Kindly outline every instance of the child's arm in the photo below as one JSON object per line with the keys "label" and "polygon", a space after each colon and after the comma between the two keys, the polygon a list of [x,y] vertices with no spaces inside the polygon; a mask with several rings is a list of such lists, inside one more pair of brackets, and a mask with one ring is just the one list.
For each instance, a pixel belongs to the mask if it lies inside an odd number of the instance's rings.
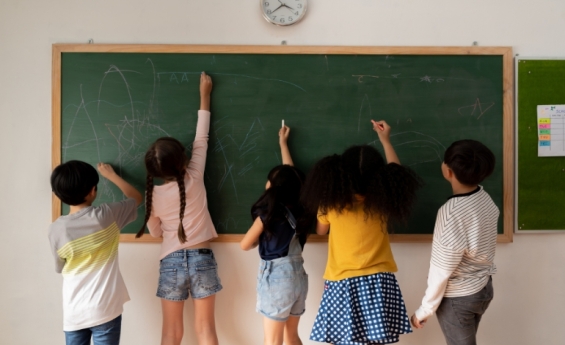
{"label": "child's arm", "polygon": [[383,146],[387,163],[395,163],[400,165],[400,161],[394,149],[394,148],[390,142],[390,134],[391,128],[384,120],[378,121],[371,120],[373,126],[373,130],[377,133],[380,140]]}
{"label": "child's arm", "polygon": [[201,94],[200,110],[203,110],[210,111],[210,97],[212,89],[212,81],[210,76],[209,76],[204,72],[202,72],[200,82],[200,96]]}
{"label": "child's arm", "polygon": [[318,221],[316,225],[316,233],[319,235],[324,235],[328,234],[330,228],[330,224],[325,224]]}
{"label": "child's arm", "polygon": [[206,73],[202,72],[200,80],[200,109],[198,112],[198,116],[195,139],[193,144],[192,155],[189,163],[189,167],[192,171],[196,171],[198,175],[203,176],[206,162],[206,153],[208,146],[210,119],[210,97],[213,85],[210,77]]}
{"label": "child's arm", "polygon": [[282,160],[282,164],[284,165],[288,165],[293,166],[293,163],[291,155],[287,143],[290,131],[290,128],[287,126],[283,126],[279,131],[279,143],[281,151]]}
{"label": "child's arm", "polygon": [[448,245],[444,244],[442,239],[443,233],[454,231],[454,229],[448,229],[444,220],[446,216],[442,214],[443,206],[437,216],[432,247],[432,252],[428,277],[428,285],[421,305],[411,318],[411,322],[415,328],[422,328],[427,319],[432,316],[439,306],[444,296],[448,281],[450,277],[462,260],[463,254],[460,250],[455,250]]}
{"label": "child's arm", "polygon": [[259,215],[255,220],[253,224],[244,237],[240,243],[241,250],[247,251],[254,248],[258,245],[259,238],[263,230],[263,223]]}
{"label": "child's arm", "polygon": [[127,198],[132,198],[136,200],[136,206],[140,205],[143,199],[141,193],[122,178],[115,173],[111,165],[104,163],[98,163],[97,168],[101,175],[106,178],[117,186]]}

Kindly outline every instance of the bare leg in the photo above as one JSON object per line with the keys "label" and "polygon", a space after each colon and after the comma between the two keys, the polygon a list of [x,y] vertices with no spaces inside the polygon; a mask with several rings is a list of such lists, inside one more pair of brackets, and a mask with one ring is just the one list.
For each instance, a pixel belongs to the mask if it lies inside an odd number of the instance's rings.
{"label": "bare leg", "polygon": [[282,345],[284,336],[285,322],[279,321],[275,321],[264,316],[264,345]]}
{"label": "bare leg", "polygon": [[195,329],[198,342],[199,345],[218,345],[218,340],[215,327],[215,295],[214,295],[200,299],[193,299],[194,304],[195,324]]}
{"label": "bare leg", "polygon": [[299,338],[298,331],[298,325],[300,318],[300,316],[296,317],[294,316],[290,316],[286,322],[285,326],[284,335],[284,344],[287,345],[302,345],[301,339]]}
{"label": "bare leg", "polygon": [[162,299],[161,300],[163,316],[162,335],[161,345],[180,345],[183,335],[184,330],[183,325],[183,317],[184,301],[173,301]]}

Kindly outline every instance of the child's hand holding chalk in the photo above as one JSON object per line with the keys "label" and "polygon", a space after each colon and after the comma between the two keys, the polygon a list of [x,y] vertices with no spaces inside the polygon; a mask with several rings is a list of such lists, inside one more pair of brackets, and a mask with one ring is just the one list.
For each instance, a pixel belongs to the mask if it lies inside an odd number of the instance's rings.
{"label": "child's hand holding chalk", "polygon": [[280,130],[279,131],[279,142],[281,145],[286,144],[287,141],[289,136],[290,130],[290,128],[284,124],[284,120],[282,120],[282,126]]}
{"label": "child's hand holding chalk", "polygon": [[384,120],[376,121],[375,120],[371,120],[373,126],[373,130],[378,134],[380,140],[386,140],[388,141],[389,139],[391,128]]}

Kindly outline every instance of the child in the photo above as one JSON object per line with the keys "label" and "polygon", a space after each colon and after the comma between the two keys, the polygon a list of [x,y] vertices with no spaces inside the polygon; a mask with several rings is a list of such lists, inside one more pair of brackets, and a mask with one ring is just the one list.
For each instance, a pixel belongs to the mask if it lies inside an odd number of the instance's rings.
{"label": "child", "polygon": [[497,271],[493,262],[496,244],[499,210],[485,190],[479,184],[494,171],[495,158],[492,152],[480,142],[472,140],[461,140],[454,143],[446,150],[441,168],[444,177],[452,186],[453,194],[439,210],[435,225],[427,289],[421,306],[410,319],[414,327],[422,328],[427,320],[435,311],[448,345],[466,345],[476,344],[476,334],[480,320],[493,297],[492,275]]}
{"label": "child", "polygon": [[377,344],[398,342],[399,335],[411,332],[405,306],[394,274],[397,270],[389,242],[388,231],[392,222],[404,222],[408,217],[420,183],[419,178],[411,170],[400,165],[399,160],[390,142],[390,128],[386,121],[371,121],[384,148],[387,164],[377,150],[370,146],[356,146],[348,149],[341,156],[335,155],[327,157],[318,162],[309,175],[303,192],[306,209],[319,211],[316,232],[320,235],[329,234],[327,267],[324,275],[325,285],[321,303],[310,337],[314,341],[336,344]]}
{"label": "child", "polygon": [[283,165],[276,166],[269,172],[266,190],[252,207],[251,212],[254,222],[240,244],[242,249],[247,251],[258,245],[261,262],[257,282],[257,311],[264,315],[264,344],[273,345],[289,345],[301,345],[302,343],[298,335],[298,325],[300,317],[305,311],[305,303],[308,287],[308,278],[303,266],[302,252],[311,222],[299,202],[300,192],[304,179],[304,174],[294,167],[287,144],[290,129],[284,126],[279,132],[282,161]]}
{"label": "child", "polygon": [[109,164],[98,163],[99,173],[116,185],[128,199],[118,202],[91,206],[97,195],[98,174],[92,166],[85,162],[73,160],[60,165],[53,170],[51,177],[51,187],[56,196],[63,202],[71,206],[69,214],[60,217],[50,225],[48,234],[56,265],[56,271],[63,274],[63,306],[65,339],[67,345],[77,345],[90,344],[91,337],[95,345],[119,345],[121,329],[121,315],[123,311],[123,304],[130,299],[119,269],[118,249],[120,229],[137,218],[137,206],[142,202],[142,195],[134,188],[115,173]]}
{"label": "child", "polygon": [[[161,345],[180,345],[183,335],[183,314],[184,302],[192,294],[195,312],[195,330],[199,344],[213,345],[218,343],[215,327],[215,296],[222,288],[217,272],[217,265],[209,241],[217,236],[207,206],[206,192],[204,182],[204,174],[210,119],[210,96],[212,89],[212,79],[203,72],[200,81],[200,89],[201,101],[191,159],[187,159],[184,146],[176,139],[167,137],[158,139],[149,149],[145,156],[145,164],[147,172],[146,195],[146,217],[137,237],[143,235],[146,224],[152,236],[163,237],[160,259],[160,274],[157,295],[161,300],[163,316],[162,336]],[[164,185],[153,186],[153,178],[160,178],[164,180]]]}

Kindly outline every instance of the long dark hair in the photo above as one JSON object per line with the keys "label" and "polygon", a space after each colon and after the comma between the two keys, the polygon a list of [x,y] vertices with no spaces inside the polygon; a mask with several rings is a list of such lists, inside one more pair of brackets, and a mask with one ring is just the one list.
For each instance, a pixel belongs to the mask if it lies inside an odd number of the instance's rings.
{"label": "long dark hair", "polygon": [[293,166],[287,165],[280,165],[273,168],[269,173],[267,177],[270,185],[253,205],[251,209],[251,216],[253,220],[261,214],[263,221],[264,231],[268,239],[273,235],[272,229],[274,225],[282,221],[286,221],[285,206],[291,211],[297,220],[296,232],[299,236],[306,235],[313,224],[314,217],[306,213],[300,202],[300,194],[305,178],[305,174]]}
{"label": "long dark hair", "polygon": [[188,163],[188,159],[185,153],[185,147],[176,139],[169,137],[164,137],[156,140],[147,151],[145,157],[145,166],[147,171],[146,190],[145,218],[142,226],[136,235],[136,238],[141,237],[145,231],[147,222],[151,214],[153,186],[153,178],[161,178],[170,181],[175,179],[179,186],[180,207],[178,233],[179,242],[183,243],[186,242],[186,236],[183,225],[183,221],[186,203],[186,198],[184,180],[185,170]]}
{"label": "long dark hair", "polygon": [[319,212],[326,215],[331,209],[341,213],[346,209],[351,208],[357,200],[356,195],[364,197],[363,208],[366,217],[378,215],[387,226],[388,232],[392,231],[392,223],[405,223],[410,215],[416,196],[416,191],[422,186],[422,182],[418,175],[411,169],[394,163],[387,164],[382,156],[374,147],[366,145],[349,147],[342,155],[334,155],[325,157],[316,163],[308,176],[302,194],[301,199],[308,212]]}

